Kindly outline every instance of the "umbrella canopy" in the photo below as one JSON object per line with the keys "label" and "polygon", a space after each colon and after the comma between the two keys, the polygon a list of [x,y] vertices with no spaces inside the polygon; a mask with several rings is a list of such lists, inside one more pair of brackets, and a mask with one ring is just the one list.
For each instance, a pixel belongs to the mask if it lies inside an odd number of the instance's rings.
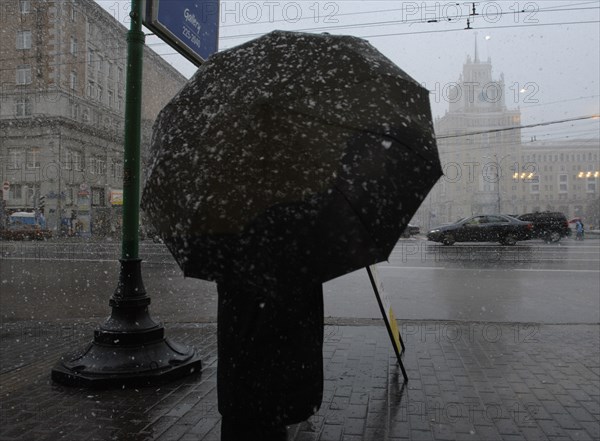
{"label": "umbrella canopy", "polygon": [[415,211],[442,173],[434,137],[428,91],[364,40],[353,37],[275,31],[255,40],[212,56],[172,101],[162,110],[155,125],[149,166],[141,205],[187,276],[219,281],[232,268],[242,268],[250,262],[267,270],[276,267],[324,281],[368,265],[386,260]]}

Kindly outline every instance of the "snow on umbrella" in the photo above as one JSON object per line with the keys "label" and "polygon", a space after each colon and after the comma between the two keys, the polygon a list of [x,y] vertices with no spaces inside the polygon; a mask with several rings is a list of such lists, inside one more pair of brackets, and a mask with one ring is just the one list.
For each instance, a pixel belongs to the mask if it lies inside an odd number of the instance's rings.
{"label": "snow on umbrella", "polygon": [[231,267],[242,267],[251,259],[254,265],[285,266],[322,282],[368,265],[386,260],[419,205],[442,174],[433,131],[428,91],[364,40],[355,37],[275,31],[257,39],[212,56],[160,114],[155,124],[142,206],[186,276],[219,281]]}

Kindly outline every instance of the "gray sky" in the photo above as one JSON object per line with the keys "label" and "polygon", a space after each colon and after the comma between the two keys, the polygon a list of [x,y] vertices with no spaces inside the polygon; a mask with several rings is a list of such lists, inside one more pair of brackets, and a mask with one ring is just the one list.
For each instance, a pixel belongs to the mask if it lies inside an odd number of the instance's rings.
{"label": "gray sky", "polygon": [[[431,91],[431,103],[434,116],[442,116],[449,107],[445,95],[449,83],[457,81],[468,53],[473,57],[476,38],[481,60],[491,57],[494,80],[505,74],[507,108],[521,108],[523,125],[535,124],[600,114],[600,1],[481,1],[475,3],[476,16],[471,16],[473,3],[442,1],[437,2],[407,1],[312,1],[222,1],[221,6],[219,49],[227,49],[275,29],[355,35],[367,39],[384,54]],[[524,136],[535,134],[539,139],[596,138],[600,136],[600,118],[580,122],[557,124],[524,131]],[[147,43],[188,78],[195,72],[196,68],[156,37],[147,37]],[[95,0],[123,23],[129,8],[129,1]]]}

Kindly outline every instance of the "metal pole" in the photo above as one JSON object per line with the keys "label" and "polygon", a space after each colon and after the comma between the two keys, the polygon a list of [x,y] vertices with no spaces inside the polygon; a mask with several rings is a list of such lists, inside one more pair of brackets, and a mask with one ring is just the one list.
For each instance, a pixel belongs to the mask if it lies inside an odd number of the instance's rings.
{"label": "metal pole", "polygon": [[57,208],[58,218],[56,232],[57,236],[61,236],[62,220],[62,195],[61,191],[62,179],[62,163],[63,165],[62,156],[62,149],[61,142],[62,144],[61,127],[59,123],[58,128],[58,175]]}
{"label": "metal pole", "polygon": [[142,30],[142,17],[141,2],[137,0],[132,0],[130,17],[131,21],[130,28],[127,38],[128,45],[127,72],[126,79],[125,130],[123,192],[122,259],[127,260],[138,259],[139,251],[139,212],[140,190],[140,161],[141,127],[142,83],[143,61],[143,52],[145,36]]}

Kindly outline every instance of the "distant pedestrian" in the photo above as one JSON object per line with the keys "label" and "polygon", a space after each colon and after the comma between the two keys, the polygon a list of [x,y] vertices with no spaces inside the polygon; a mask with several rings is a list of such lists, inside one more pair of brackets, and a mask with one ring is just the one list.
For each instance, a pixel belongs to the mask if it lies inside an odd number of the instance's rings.
{"label": "distant pedestrian", "polygon": [[583,240],[584,238],[584,226],[581,220],[577,220],[576,225],[576,240]]}
{"label": "distant pedestrian", "polygon": [[38,221],[41,229],[46,229],[46,220],[43,211],[40,211],[39,214]]}

